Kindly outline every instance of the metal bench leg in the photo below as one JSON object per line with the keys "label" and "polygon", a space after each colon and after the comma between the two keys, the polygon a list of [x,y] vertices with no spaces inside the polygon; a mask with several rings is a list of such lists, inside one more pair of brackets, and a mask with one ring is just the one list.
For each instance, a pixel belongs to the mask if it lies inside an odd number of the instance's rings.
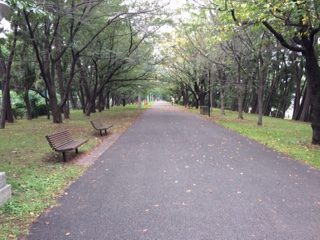
{"label": "metal bench leg", "polygon": [[63,157],[63,161],[66,162],[66,156],[65,152],[62,152]]}
{"label": "metal bench leg", "polygon": [[100,130],[100,136],[102,136],[102,130]]}
{"label": "metal bench leg", "polygon": [[78,148],[77,149],[76,147],[75,152],[78,153]]}

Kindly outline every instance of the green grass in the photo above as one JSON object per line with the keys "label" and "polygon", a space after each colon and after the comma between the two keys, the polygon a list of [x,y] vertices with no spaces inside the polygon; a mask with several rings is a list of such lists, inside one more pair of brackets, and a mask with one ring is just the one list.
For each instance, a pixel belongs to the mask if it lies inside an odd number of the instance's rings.
{"label": "green grass", "polygon": [[[99,118],[105,123],[111,123],[114,125],[108,132],[112,134],[114,132],[122,132],[129,127],[132,122],[142,111],[139,111],[135,105],[128,105],[125,107],[119,106],[113,107],[100,113],[94,113],[89,117],[85,117],[80,110],[72,111],[70,115],[70,119],[64,120],[62,124],[53,124],[52,121],[45,118],[34,119],[30,121],[22,119],[17,120],[11,124],[7,123],[5,129],[0,129],[0,171],[6,173],[7,183],[11,184],[12,192],[12,197],[0,209],[0,239],[19,239],[25,235],[31,222],[42,212],[47,208],[56,204],[57,199],[71,183],[85,171],[86,167],[73,164],[76,154],[73,152],[67,152],[67,162],[63,163],[61,153],[52,152],[45,138],[45,135],[64,129],[68,130],[74,138],[78,139],[83,138],[89,138],[88,143],[79,147],[79,154],[85,154],[102,141],[98,131],[94,130],[89,121],[92,119]],[[145,108],[148,106],[141,106]]]}
{"label": "green grass", "polygon": [[[318,168],[320,167],[320,146],[311,145],[312,131],[310,123],[289,120],[287,119],[281,119],[270,117],[263,117],[263,126],[257,126],[258,116],[259,115],[243,113],[244,120],[237,119],[237,112],[231,111],[225,111],[225,115],[221,115],[220,109],[213,109],[211,116],[211,120],[219,124],[257,141],[274,149],[288,154],[293,157]],[[200,109],[191,109],[192,112],[199,113]]]}

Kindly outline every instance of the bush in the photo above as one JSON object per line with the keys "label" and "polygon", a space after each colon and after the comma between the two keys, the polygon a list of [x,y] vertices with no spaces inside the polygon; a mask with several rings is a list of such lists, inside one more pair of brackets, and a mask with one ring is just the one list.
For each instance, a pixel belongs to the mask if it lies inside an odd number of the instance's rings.
{"label": "bush", "polygon": [[46,105],[44,104],[38,104],[40,105],[33,104],[32,107],[32,117],[35,118],[40,117],[38,116],[43,116],[47,115],[48,110],[47,109]]}
{"label": "bush", "polygon": [[19,116],[19,118],[23,118],[26,114],[26,108],[24,104],[20,103],[16,103],[12,109],[12,112],[15,119],[17,119]]}
{"label": "bush", "polygon": [[[31,101],[31,106],[32,118],[36,118],[40,116],[46,116],[48,111],[46,105],[44,104],[40,104],[38,105],[36,101]],[[15,119],[20,118],[24,118],[26,115],[27,111],[26,106],[22,103],[16,103],[12,109]]]}

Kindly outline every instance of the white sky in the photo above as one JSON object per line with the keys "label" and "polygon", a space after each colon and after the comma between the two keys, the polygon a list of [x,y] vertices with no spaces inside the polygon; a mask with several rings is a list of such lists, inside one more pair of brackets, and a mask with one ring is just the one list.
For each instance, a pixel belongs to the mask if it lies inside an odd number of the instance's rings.
{"label": "white sky", "polygon": [[170,2],[169,7],[173,9],[181,7],[186,1],[187,0],[161,0],[164,2]]}

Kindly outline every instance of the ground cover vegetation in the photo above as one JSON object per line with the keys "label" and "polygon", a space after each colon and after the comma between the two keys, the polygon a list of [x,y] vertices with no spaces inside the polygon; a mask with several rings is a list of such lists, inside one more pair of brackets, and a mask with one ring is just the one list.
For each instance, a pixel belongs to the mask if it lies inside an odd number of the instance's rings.
{"label": "ground cover vegetation", "polygon": [[[11,184],[12,192],[12,197],[0,209],[0,239],[17,239],[26,233],[29,225],[44,209],[56,204],[56,200],[71,183],[85,171],[87,167],[75,164],[77,159],[82,156],[90,154],[90,151],[104,140],[108,141],[107,137],[113,134],[123,132],[143,110],[139,111],[136,105],[127,105],[126,107],[120,106],[116,106],[107,111],[93,114],[89,117],[83,117],[82,110],[76,110],[72,111],[72,118],[66,120],[61,124],[57,124],[53,125],[46,117],[40,117],[31,121],[24,119],[20,119],[6,127],[0,135],[1,146],[0,144],[1,171],[5,171],[7,179],[7,183]],[[75,139],[89,138],[89,142],[79,148],[79,154],[77,155],[73,152],[67,152],[67,162],[63,163],[61,153],[53,152],[44,137],[46,134],[55,132],[62,129],[67,129]],[[112,123],[114,126],[109,131],[107,136],[100,136],[98,131],[94,130],[89,121],[98,117],[103,123]],[[144,108],[148,105],[141,105]]]}

